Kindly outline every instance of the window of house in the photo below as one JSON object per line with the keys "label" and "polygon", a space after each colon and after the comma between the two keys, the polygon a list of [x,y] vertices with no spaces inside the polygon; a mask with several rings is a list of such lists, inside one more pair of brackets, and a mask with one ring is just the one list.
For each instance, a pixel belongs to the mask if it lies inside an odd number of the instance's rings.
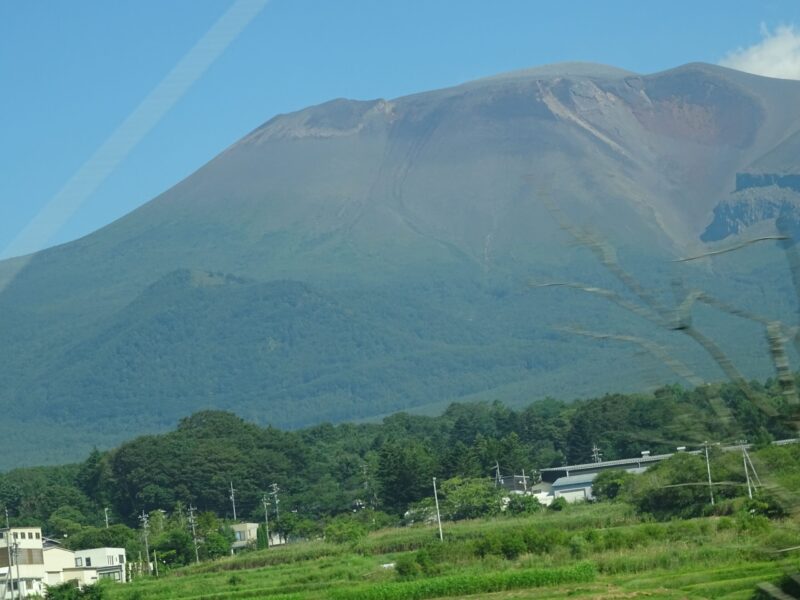
{"label": "window of house", "polygon": [[118,555],[119,564],[124,564],[125,560],[125,555],[123,554]]}
{"label": "window of house", "polygon": [[107,559],[108,565],[113,565],[114,563],[114,557],[112,556],[107,556]]}
{"label": "window of house", "polygon": [[91,559],[90,557],[86,557],[85,561],[85,565],[88,567],[91,567]]}
{"label": "window of house", "polygon": [[76,567],[82,567],[83,565],[83,561],[81,557],[76,557],[75,559],[75,563]]}
{"label": "window of house", "polygon": [[18,539],[18,532],[13,532],[13,535],[14,539]]}
{"label": "window of house", "polygon": [[35,538],[38,539],[42,538],[41,537],[41,534],[38,532],[35,533]]}
{"label": "window of house", "polygon": [[33,539],[34,535],[33,537],[33,532],[28,532],[28,539]]}
{"label": "window of house", "polygon": [[4,532],[0,532],[0,539],[4,539],[4,534],[5,536]]}

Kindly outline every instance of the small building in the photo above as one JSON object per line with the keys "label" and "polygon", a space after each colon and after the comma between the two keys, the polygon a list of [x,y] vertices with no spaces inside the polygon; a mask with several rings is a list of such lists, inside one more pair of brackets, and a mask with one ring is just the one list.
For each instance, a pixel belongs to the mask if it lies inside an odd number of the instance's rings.
{"label": "small building", "polygon": [[6,589],[2,591],[10,597],[12,590],[15,597],[25,598],[44,595],[46,575],[43,553],[43,543],[41,529],[37,527],[13,527],[9,529],[0,529],[0,580]]}
{"label": "small building", "polygon": [[552,483],[541,481],[531,487],[528,493],[536,499],[541,504],[548,507],[552,502],[554,498],[552,490]]}
{"label": "small building", "polygon": [[109,579],[120,582],[126,582],[126,565],[127,561],[125,548],[103,547],[90,549],[74,551],[74,567],[77,569],[91,569],[96,571],[98,579]]}
{"label": "small building", "polygon": [[236,523],[231,526],[235,537],[231,547],[233,551],[249,548],[255,548],[257,543],[258,523]]}
{"label": "small building", "polygon": [[593,500],[592,489],[592,483],[599,473],[588,473],[584,474],[561,477],[552,484],[551,494],[554,499],[559,498],[563,498],[570,503],[581,501],[589,501]]}
{"label": "small building", "polygon": [[[540,473],[543,481],[553,483],[560,478],[579,475],[596,474],[603,471],[615,469],[633,472],[640,472],[657,463],[670,458],[674,454],[651,455],[648,451],[644,451],[639,457],[562,466],[541,469]],[[699,453],[696,451],[688,453]]]}
{"label": "small building", "polygon": [[62,547],[58,544],[53,542],[45,543],[43,551],[45,569],[46,575],[45,582],[47,586],[59,585],[70,580],[65,577],[67,571],[75,569],[75,565],[74,552]]}

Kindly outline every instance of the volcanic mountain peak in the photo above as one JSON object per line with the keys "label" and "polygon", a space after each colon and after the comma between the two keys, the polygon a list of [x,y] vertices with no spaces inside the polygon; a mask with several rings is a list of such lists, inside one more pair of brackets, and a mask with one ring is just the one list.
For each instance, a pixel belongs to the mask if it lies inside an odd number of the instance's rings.
{"label": "volcanic mountain peak", "polygon": [[[658,289],[670,289],[672,259],[705,240],[718,240],[779,218],[799,226],[800,82],[767,79],[710,65],[692,64],[649,76],[587,63],[561,63],[389,100],[335,100],[271,119],[176,186],[129,215],[83,239],[35,255],[0,295],[0,354],[0,408],[10,415],[0,423],[0,437],[44,430],[98,433],[99,424],[86,418],[85,406],[99,411],[111,442],[131,434],[130,420],[142,431],[166,427],[198,406],[225,407],[287,425],[367,416],[467,398],[530,399],[546,393],[568,396],[644,387],[639,367],[623,347],[596,347],[553,331],[583,319],[588,329],[646,336],[645,326],[582,294],[530,292],[525,281],[573,281],[613,288],[589,252],[571,245],[550,208],[557,204],[562,217],[615,245],[628,268]],[[760,270],[753,268],[736,281],[702,282],[700,287],[742,300],[743,308],[765,305]],[[24,460],[34,448],[31,441],[6,460]],[[685,360],[716,377],[713,368],[690,354]],[[736,338],[736,347],[754,354],[752,341]],[[0,281],[15,269],[9,260],[0,264]]]}
{"label": "volcanic mountain peak", "polygon": [[475,80],[463,85],[477,84],[512,79],[516,80],[566,78],[613,79],[618,79],[637,75],[636,73],[620,68],[599,63],[587,62],[560,62],[551,64],[510,71]]}

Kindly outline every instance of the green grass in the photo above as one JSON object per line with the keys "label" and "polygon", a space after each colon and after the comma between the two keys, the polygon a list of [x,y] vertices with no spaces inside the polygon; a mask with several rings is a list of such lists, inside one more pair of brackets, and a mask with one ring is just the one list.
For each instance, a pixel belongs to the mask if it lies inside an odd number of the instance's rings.
{"label": "green grass", "polygon": [[[757,582],[777,582],[786,571],[800,569],[800,555],[789,556],[772,552],[768,543],[779,532],[782,537],[800,539],[800,526],[792,520],[772,523],[766,528],[733,527],[716,517],[663,523],[640,521],[623,504],[573,506],[561,513],[546,512],[523,518],[503,518],[446,524],[444,545],[438,541],[434,527],[419,527],[382,530],[351,546],[340,546],[318,541],[244,554],[172,572],[158,580],[143,578],[127,585],[107,586],[110,599],[131,600],[238,598],[275,598],[289,600],[418,600],[440,598],[535,599],[560,598],[751,598]],[[503,541],[516,540],[519,546],[511,559],[504,554]],[[400,576],[400,562],[405,566],[405,576]],[[397,569],[383,566],[397,562]],[[485,540],[497,540],[496,547]]]}

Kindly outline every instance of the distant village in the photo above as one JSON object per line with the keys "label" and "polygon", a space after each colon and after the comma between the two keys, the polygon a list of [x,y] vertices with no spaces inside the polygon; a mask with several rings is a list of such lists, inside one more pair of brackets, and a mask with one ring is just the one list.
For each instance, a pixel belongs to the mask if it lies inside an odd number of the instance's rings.
{"label": "distant village", "polygon": [[[0,600],[9,600],[44,596],[47,587],[72,582],[79,587],[94,584],[103,579],[124,583],[139,575],[158,575],[158,557],[147,549],[146,561],[140,556],[129,561],[124,548],[105,547],[76,550],[67,549],[57,540],[45,537],[40,527],[7,527],[0,530]],[[529,475],[502,475],[497,464],[494,483],[512,495],[520,494],[532,496],[547,507],[560,497],[568,503],[593,501],[592,485],[597,476],[604,471],[619,470],[636,474],[643,472],[653,465],[671,457],[674,453],[653,455],[644,450],[639,457],[604,461],[598,449],[594,447],[593,462],[540,469],[535,482]],[[238,522],[230,525],[234,538],[230,548],[232,553],[256,548],[260,523]],[[731,446],[722,446],[720,450],[742,452],[744,468],[748,470],[749,444],[743,443]],[[278,534],[267,529],[267,548],[284,544],[288,541]],[[707,448],[692,451],[680,446],[676,451],[707,456]],[[797,443],[800,439],[787,439],[772,442],[775,446]],[[145,535],[147,530],[147,516],[143,519]],[[709,469],[709,486],[713,475]],[[231,500],[235,502],[231,484]],[[758,477],[753,468],[751,476]]]}
{"label": "distant village", "polygon": [[97,548],[75,551],[64,548],[58,541],[43,537],[40,527],[13,527],[0,530],[0,581],[6,582],[0,589],[0,600],[8,598],[25,598],[33,596],[43,596],[47,587],[73,581],[80,585],[93,584],[104,578],[122,582],[128,581],[130,577],[129,566],[124,548]]}

